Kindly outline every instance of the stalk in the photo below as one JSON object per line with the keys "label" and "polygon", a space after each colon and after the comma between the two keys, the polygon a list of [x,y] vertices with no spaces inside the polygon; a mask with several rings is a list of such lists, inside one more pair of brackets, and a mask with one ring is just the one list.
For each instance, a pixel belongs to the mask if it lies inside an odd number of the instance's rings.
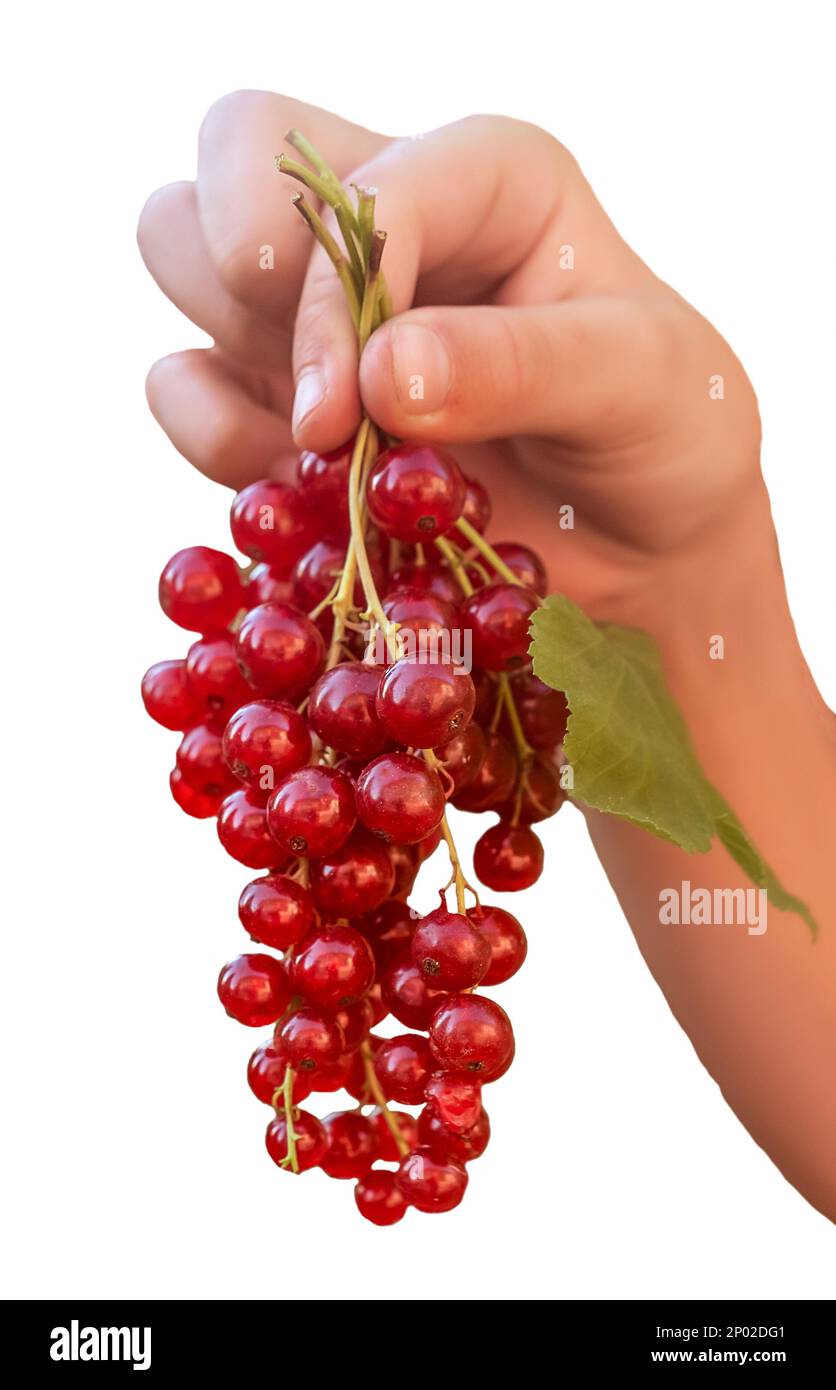
{"label": "stalk", "polygon": [[495,571],[509,583],[521,586],[521,580],[500,557],[489,543],[464,517],[460,517],[456,524],[462,534],[484,557]]}
{"label": "stalk", "polygon": [[366,1083],[369,1091],[382,1114],[397,1147],[399,1153],[402,1157],[410,1152],[409,1145],[406,1140],[402,1137],[397,1120],[389,1109],[375,1072],[371,1047],[366,1040],[361,1046],[361,1052],[364,1063]]}

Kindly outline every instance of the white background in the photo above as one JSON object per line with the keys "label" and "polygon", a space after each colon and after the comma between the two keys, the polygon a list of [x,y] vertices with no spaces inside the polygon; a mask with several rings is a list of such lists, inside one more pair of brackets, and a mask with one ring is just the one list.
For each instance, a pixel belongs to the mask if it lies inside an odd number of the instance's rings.
{"label": "white background", "polygon": [[[136,217],[148,191],[193,172],[197,124],[215,97],[240,86],[276,88],[390,132],[418,132],[479,109],[509,113],[547,126],[574,151],[626,239],[728,336],[752,375],[764,413],[766,468],[801,642],[827,699],[835,705],[834,572],[832,73],[826,6],[752,3],[391,4],[161,3],[18,7],[4,74],[4,446],[6,656],[4,764],[6,937],[2,997],[5,1294],[9,1296],[461,1299],[832,1297],[836,1292],[834,1229],[790,1188],[729,1112],[648,974],[587,842],[579,817],[567,809],[546,831],[547,870],[534,891],[510,904],[530,929],[529,965],[501,994],[518,1030],[518,1063],[489,1094],[494,1137],[457,1212],[377,1231],[356,1216],[350,1186],[315,1173],[296,1183],[273,1167],[262,1146],[267,1111],[250,1096],[243,1074],[253,1035],[225,1017],[214,995],[219,964],[246,946],[234,906],[247,872],[219,851],[211,824],[189,821],[174,808],[165,782],[177,739],[144,718],[137,686],[144,667],[185,647],[155,605],[156,575],[171,551],[190,543],[224,546],[227,495],[196,475],[176,454],[146,412],[142,379],[154,357],[201,341],[146,277],[133,242]],[[781,759],[780,729],[763,756]]]}

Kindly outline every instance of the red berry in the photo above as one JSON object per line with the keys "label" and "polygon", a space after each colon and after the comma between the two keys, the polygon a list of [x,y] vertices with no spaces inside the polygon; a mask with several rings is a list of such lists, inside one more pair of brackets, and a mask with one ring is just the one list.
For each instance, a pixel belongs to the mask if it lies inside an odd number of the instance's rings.
{"label": "red berry", "polygon": [[422,564],[413,561],[402,565],[391,574],[391,583],[393,588],[417,588],[430,591],[456,608],[461,600],[461,589],[451,570],[445,566],[436,565],[429,562]]}
{"label": "red berry", "polygon": [[385,753],[368,765],[358,780],[356,797],[357,813],[364,825],[377,835],[401,844],[414,844],[423,839],[441,822],[445,807],[444,793],[438,774],[421,758],[402,753]]}
{"label": "red berry", "polygon": [[333,1063],[320,1066],[316,1071],[310,1073],[312,1090],[318,1093],[329,1093],[347,1088],[349,1079],[352,1075],[356,1053],[345,1053]]}
{"label": "red berry", "polygon": [[406,899],[413,888],[420,862],[418,856],[418,846],[406,846],[390,842],[387,846],[387,850],[394,869],[395,877],[392,893],[394,898]]}
{"label": "red berry", "polygon": [[454,793],[453,805],[460,809],[477,813],[493,808],[505,802],[512,792],[517,778],[518,764],[516,754],[511,744],[501,734],[490,732],[485,737],[485,756],[474,776],[462,791]]}
{"label": "red berry", "polygon": [[458,608],[435,594],[430,590],[412,586],[392,590],[383,601],[383,609],[390,622],[399,624],[398,636],[404,640],[404,653],[413,656],[426,651],[433,655],[443,654],[444,648],[439,634],[446,636],[448,653],[452,635],[461,626]]}
{"label": "red berry", "polygon": [[290,980],[282,963],[273,957],[262,954],[243,954],[223,966],[218,979],[218,995],[228,1015],[247,1026],[260,1027],[276,1021],[284,1011],[291,996]]}
{"label": "red berry", "polygon": [[[294,1110],[293,1123],[296,1139],[296,1154],[298,1170],[302,1172],[318,1166],[327,1149],[327,1138],[323,1125],[315,1116],[304,1110]],[[286,1171],[293,1171],[290,1163],[283,1162],[288,1158],[287,1127],[285,1115],[281,1112],[268,1126],[266,1134],[266,1145],[268,1153],[275,1163]]]}
{"label": "red berry", "polygon": [[158,662],[149,668],[142,680],[141,690],[144,706],[151,718],[167,729],[184,732],[199,721],[202,713],[200,701],[192,690],[187,676],[186,663],[183,659]]}
{"label": "red berry", "polygon": [[524,587],[498,581],[475,591],[464,603],[462,609],[462,623],[471,629],[474,662],[485,669],[494,670],[510,669],[527,661],[531,639],[529,629],[531,615],[538,606],[540,600],[534,591]]}
{"label": "red berry", "polygon": [[181,772],[176,767],[170,774],[169,783],[172,796],[179,807],[192,817],[203,819],[216,816],[226,793],[223,789],[210,793],[197,790],[183,779]]}
{"label": "red berry", "polygon": [[486,1150],[490,1137],[490,1122],[486,1111],[482,1109],[473,1125],[465,1130],[457,1130],[445,1123],[434,1105],[427,1105],[418,1118],[418,1134],[420,1143],[428,1147],[441,1158],[467,1163],[478,1157]]}
{"label": "red berry", "polygon": [[292,695],[306,689],[316,677],[324,659],[324,642],[321,633],[305,614],[288,603],[267,603],[250,610],[244,618],[238,631],[236,646],[238,663],[245,677],[256,690],[268,696]]}
{"label": "red berry", "polygon": [[285,857],[268,830],[265,807],[260,803],[257,793],[243,788],[229,794],[222,803],[218,813],[217,830],[222,845],[231,856],[251,868],[264,869],[277,867]]}
{"label": "red berry", "polygon": [[333,530],[340,536],[348,527],[348,477],[354,441],[352,440],[339,448],[319,456],[306,450],[300,457],[297,468],[297,480],[304,496],[313,511]]}
{"label": "red berry", "polygon": [[417,1034],[402,1034],[386,1040],[379,1047],[374,1058],[375,1071],[386,1099],[403,1104],[421,1104],[424,1097],[424,1089],[429,1076],[434,1067],[434,1060],[427,1039]]}
{"label": "red berry", "polygon": [[411,945],[412,959],[429,985],[442,990],[463,990],[475,987],[485,975],[490,962],[490,946],[466,916],[448,911],[443,906],[423,918],[416,928]]}
{"label": "red berry", "polygon": [[457,1133],[470,1129],[478,1120],[482,1112],[480,1080],[458,1074],[437,1072],[430,1077],[425,1090],[428,1107],[434,1110],[443,1124]]}
{"label": "red berry", "polygon": [[222,727],[234,711],[252,697],[252,691],[242,676],[237,664],[235,642],[230,635],[197,640],[190,648],[185,662],[190,689],[203,706],[213,724],[220,722]]}
{"label": "red berry", "polygon": [[205,725],[199,724],[190,729],[183,737],[177,749],[176,765],[183,779],[196,790],[211,797],[224,796],[237,785],[223,758],[221,737]]}
{"label": "red berry", "polygon": [[238,779],[261,793],[264,800],[288,774],[305,765],[310,758],[312,746],[308,726],[300,714],[288,703],[270,700],[257,700],[244,705],[235,711],[225,729],[223,739],[224,756],[229,767]]}
{"label": "red berry", "polygon": [[544,857],[543,846],[534,831],[525,825],[515,826],[504,821],[485,831],[475,846],[473,859],[475,874],[486,887],[499,892],[512,892],[524,890],[536,882],[542,872]]}
{"label": "red berry", "polygon": [[313,900],[308,890],[299,883],[285,875],[275,874],[256,879],[245,887],[239,899],[238,911],[241,924],[254,941],[282,951],[287,950],[304,936],[312,927],[314,920]]}
{"label": "red berry", "polygon": [[532,590],[542,598],[548,593],[548,579],[545,565],[539,555],[529,547],[515,542],[498,542],[493,545],[494,550],[517,577],[522,585]]}
{"label": "red berry", "polygon": [[512,691],[515,704],[526,739],[533,748],[544,751],[552,749],[563,743],[569,713],[565,694],[549,687],[531,672],[521,672],[512,678]]}
{"label": "red berry", "polygon": [[[378,1141],[378,1158],[382,1161],[399,1163],[401,1155],[383,1111],[376,1110],[369,1116],[376,1130]],[[417,1120],[408,1113],[387,1107],[389,1114],[395,1121],[401,1139],[412,1148],[418,1143]]]}
{"label": "red berry", "polygon": [[[288,1062],[284,1053],[275,1046],[274,1040],[270,1038],[256,1048],[248,1063],[247,1078],[250,1088],[257,1099],[266,1104],[272,1105],[275,1097],[281,1104],[281,1097],[276,1097],[276,1093],[283,1085]],[[309,1079],[301,1073],[296,1073],[293,1080],[292,1097],[294,1104],[300,1104],[310,1094],[311,1086]]]}
{"label": "red berry", "polygon": [[381,674],[380,668],[351,662],[338,665],[323,674],[312,689],[307,714],[312,727],[325,745],[355,758],[371,758],[383,750],[389,740],[376,715],[375,702]]}
{"label": "red berry", "polygon": [[487,490],[479,480],[472,478],[467,478],[465,500],[462,515],[480,534],[484,534],[490,521],[492,513],[491,500]]}
{"label": "red berry", "polygon": [[395,445],[378,459],[369,477],[367,488],[367,499],[371,517],[386,534],[401,540],[418,542],[442,536],[453,526],[461,514],[465,502],[466,488],[464,477],[454,458],[435,446],[407,442]]}
{"label": "red berry", "polygon": [[404,657],[394,662],[386,671],[380,683],[376,703],[378,717],[389,735],[398,742],[414,748],[433,748],[445,742],[470,722],[475,703],[475,689],[470,675],[461,667],[445,661],[425,662]]}
{"label": "red berry", "polygon": [[470,911],[471,920],[490,946],[491,958],[489,968],[481,980],[482,985],[497,985],[503,983],[517,972],[525,961],[527,950],[527,939],[522,926],[512,914],[499,907],[482,905]]}
{"label": "red berry", "polygon": [[358,924],[358,928],[371,944],[379,968],[385,968],[388,963],[401,956],[410,943],[418,918],[405,902],[390,899],[380,904],[376,909],[364,916]]}
{"label": "red berry", "polygon": [[270,831],[277,843],[289,853],[317,858],[335,851],[345,842],[354,826],[356,816],[354,790],[350,778],[338,770],[323,766],[309,766],[292,773],[279,784],[268,803],[267,818]]}
{"label": "red berry", "polygon": [[354,1195],[358,1210],[363,1217],[378,1226],[390,1226],[401,1220],[407,1209],[407,1203],[397,1186],[394,1173],[386,1170],[374,1170],[365,1174],[356,1185]]}
{"label": "red berry", "polygon": [[276,1046],[284,1053],[291,1067],[305,1074],[309,1074],[323,1066],[331,1065],[338,1061],[344,1051],[345,1040],[343,1030],[334,1018],[319,1010],[306,1006],[301,1006],[286,1016],[277,1026],[275,1037]]}
{"label": "red berry", "polygon": [[344,1052],[351,1052],[360,1046],[377,1020],[375,1008],[369,996],[365,997],[351,1004],[344,1005],[333,1013],[334,1021],[342,1028],[344,1037]]}
{"label": "red berry", "polygon": [[302,555],[294,567],[291,578],[293,601],[298,607],[306,611],[314,608],[331,593],[345,562],[345,547],[332,541],[320,540]]}
{"label": "red berry", "polygon": [[378,1155],[377,1135],[371,1120],[356,1112],[335,1112],[326,1117],[323,1123],[328,1140],[328,1148],[320,1163],[321,1168],[331,1177],[341,1179],[357,1179],[367,1173]]}
{"label": "red berry", "polygon": [[436,830],[422,840],[414,847],[418,856],[419,864],[421,864],[433,854],[440,843],[442,838],[442,830],[440,825]]}
{"label": "red berry", "polygon": [[178,552],[169,560],[161,575],[159,583],[159,599],[162,609],[171,620],[183,628],[205,634],[222,632],[243,605],[243,592],[239,570],[232,556],[207,547],[189,547]]}
{"label": "red berry", "polygon": [[372,1015],[370,1025],[373,1028],[385,1018],[388,1014],[388,1009],[382,998],[381,986],[379,981],[375,981],[365,998],[372,1010]]}
{"label": "red berry", "polygon": [[508,1016],[500,1006],[485,997],[471,994],[458,994],[445,997],[436,1007],[430,1022],[430,1045],[434,1058],[444,1069],[476,1074],[482,1082],[493,1081],[505,1073],[514,1058],[514,1036]]}
{"label": "red berry", "polygon": [[250,484],[236,495],[231,506],[230,527],[236,548],[254,560],[268,562],[280,573],[287,574],[300,555],[307,549],[314,537],[315,525],[314,517],[301,493],[290,485],[275,480],[262,480]]}
{"label": "red berry", "polygon": [[486,757],[487,747],[485,735],[481,727],[475,723],[471,723],[435,750],[436,756],[444,766],[452,781],[454,794],[468,787],[475,779]]}
{"label": "red berry", "polygon": [[445,991],[430,986],[425,977],[413,961],[410,953],[406,952],[389,962],[384,971],[381,980],[383,998],[391,1014],[406,1027],[421,1030],[428,1028],[430,1016]]}
{"label": "red berry", "polygon": [[373,910],[391,895],[394,884],[394,870],[385,845],[364,830],[356,829],[342,847],[333,853],[311,863],[311,888],[315,903],[322,913],[343,917],[357,917]]}
{"label": "red berry", "polygon": [[534,758],[522,768],[517,788],[504,805],[497,808],[501,817],[517,824],[526,825],[539,822],[553,816],[560,808],[566,798],[565,793],[562,789],[557,771],[542,758]]}
{"label": "red berry", "polygon": [[327,1009],[336,1009],[361,998],[371,986],[374,978],[374,958],[368,942],[353,927],[333,925],[320,927],[307,935],[298,945],[291,967],[294,987],[312,1003]]}
{"label": "red berry", "polygon": [[283,578],[270,564],[260,563],[253,566],[248,575],[244,591],[245,606],[249,609],[267,603],[288,603],[292,601],[292,585],[289,579]]}
{"label": "red berry", "polygon": [[447,1212],[460,1205],[469,1180],[464,1165],[454,1158],[445,1158],[438,1156],[429,1148],[418,1148],[402,1160],[396,1175],[397,1186],[408,1204],[426,1213]]}

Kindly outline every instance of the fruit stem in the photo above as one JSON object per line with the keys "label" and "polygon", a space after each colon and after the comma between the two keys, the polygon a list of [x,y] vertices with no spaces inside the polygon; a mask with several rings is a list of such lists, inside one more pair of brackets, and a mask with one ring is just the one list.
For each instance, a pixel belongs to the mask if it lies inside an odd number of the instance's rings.
{"label": "fruit stem", "polygon": [[514,698],[508,673],[501,673],[499,677],[499,703],[503,703],[507,713],[519,759],[523,763],[530,759],[534,751],[526,739]]}
{"label": "fruit stem", "polygon": [[[448,852],[452,873],[447,888],[454,884],[458,912],[464,915],[466,911],[465,891],[469,888],[478,904],[479,899],[475,889],[467,881],[462,870],[460,857],[445,813],[440,823],[440,827]],[[423,756],[428,766],[437,772],[444,770],[444,765],[438,758],[433,749],[423,749]]]}
{"label": "fruit stem", "polygon": [[356,438],[349,474],[349,512],[352,538],[360,577],[369,614],[382,630],[392,661],[400,657],[400,647],[396,635],[397,629],[387,618],[377,592],[366,550],[360,506],[360,482],[366,457],[374,458],[376,451],[376,431],[368,417],[364,417]]}
{"label": "fruit stem", "polygon": [[389,1109],[374,1068],[373,1057],[370,1042],[364,1041],[361,1046],[361,1052],[364,1064],[366,1083],[376,1105],[380,1110],[389,1129],[401,1157],[407,1155],[410,1151],[409,1145],[401,1134],[397,1120]]}
{"label": "fruit stem", "polygon": [[381,260],[387,233],[374,229],[371,234],[366,275],[358,331],[359,348],[361,356],[373,328],[378,295],[378,284]]}
{"label": "fruit stem", "polygon": [[353,604],[353,596],[357,565],[356,548],[352,537],[349,541],[339,585],[332,606],[333,622],[332,635],[325,667],[330,670],[339,661],[342,645],[345,635],[347,618]]}
{"label": "fruit stem", "polygon": [[286,1133],[287,1153],[280,1166],[289,1167],[297,1175],[300,1171],[297,1150],[297,1137],[294,1124],[293,1113],[293,1087],[295,1079],[295,1073],[291,1067],[287,1066],[285,1072],[282,1088],[283,1106],[286,1124]]}
{"label": "fruit stem", "polygon": [[305,199],[303,193],[294,194],[291,200],[329,257],[337,273],[345,293],[354,326],[359,332],[360,312],[360,300],[355,277],[347,260],[341,253],[337,242],[325,225],[317,212]]}
{"label": "fruit stem", "polygon": [[508,582],[520,586],[522,582],[519,578],[501,558],[492,547],[470,522],[461,516],[456,524],[461,533],[472,545],[476,547],[496,572]]}
{"label": "fruit stem", "polygon": [[468,597],[473,594],[474,588],[467,574],[466,567],[455,547],[442,537],[435,540],[435,545],[443,556],[454,573],[459,584],[465,596]]}

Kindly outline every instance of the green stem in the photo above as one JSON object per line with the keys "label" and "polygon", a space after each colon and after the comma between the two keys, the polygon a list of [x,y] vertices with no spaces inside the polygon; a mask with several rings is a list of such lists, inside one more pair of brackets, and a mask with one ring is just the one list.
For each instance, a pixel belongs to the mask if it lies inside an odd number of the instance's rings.
{"label": "green stem", "polygon": [[356,556],[358,569],[368,611],[383,632],[391,659],[396,661],[400,655],[400,646],[396,638],[397,627],[391,624],[384,611],[376,588],[365,544],[360,504],[362,468],[367,455],[373,458],[376,453],[376,431],[368,417],[364,417],[356,438],[349,474],[349,513],[352,539]]}
{"label": "green stem", "polygon": [[454,573],[459,584],[465,596],[468,597],[473,594],[474,588],[467,574],[466,566],[455,548],[444,537],[435,539],[435,545],[443,556]]}
{"label": "green stem", "polygon": [[289,1065],[285,1071],[284,1079],[282,1088],[283,1106],[286,1124],[287,1155],[280,1166],[290,1167],[296,1175],[300,1172],[297,1150],[297,1137],[294,1124],[293,1113],[293,1086],[295,1079],[295,1073]]}
{"label": "green stem", "polygon": [[464,517],[460,517],[456,525],[462,534],[484,557],[496,572],[508,582],[517,585],[521,585],[521,580],[500,557],[489,543]]}
{"label": "green stem", "polygon": [[355,329],[359,329],[360,313],[360,300],[355,277],[348,262],[339,250],[338,244],[316,211],[305,199],[303,194],[294,194],[291,200],[328,255],[337,273],[346,296]]}
{"label": "green stem", "polygon": [[376,1105],[380,1110],[391,1133],[399,1153],[402,1157],[410,1152],[409,1145],[401,1134],[396,1118],[389,1109],[375,1071],[370,1043],[366,1040],[361,1046],[361,1053],[363,1057],[366,1083]]}
{"label": "green stem", "polygon": [[499,685],[500,699],[503,703],[508,717],[517,751],[521,762],[525,761],[531,757],[534,751],[526,739],[512,691],[509,677],[507,673],[501,673],[499,677]]}

